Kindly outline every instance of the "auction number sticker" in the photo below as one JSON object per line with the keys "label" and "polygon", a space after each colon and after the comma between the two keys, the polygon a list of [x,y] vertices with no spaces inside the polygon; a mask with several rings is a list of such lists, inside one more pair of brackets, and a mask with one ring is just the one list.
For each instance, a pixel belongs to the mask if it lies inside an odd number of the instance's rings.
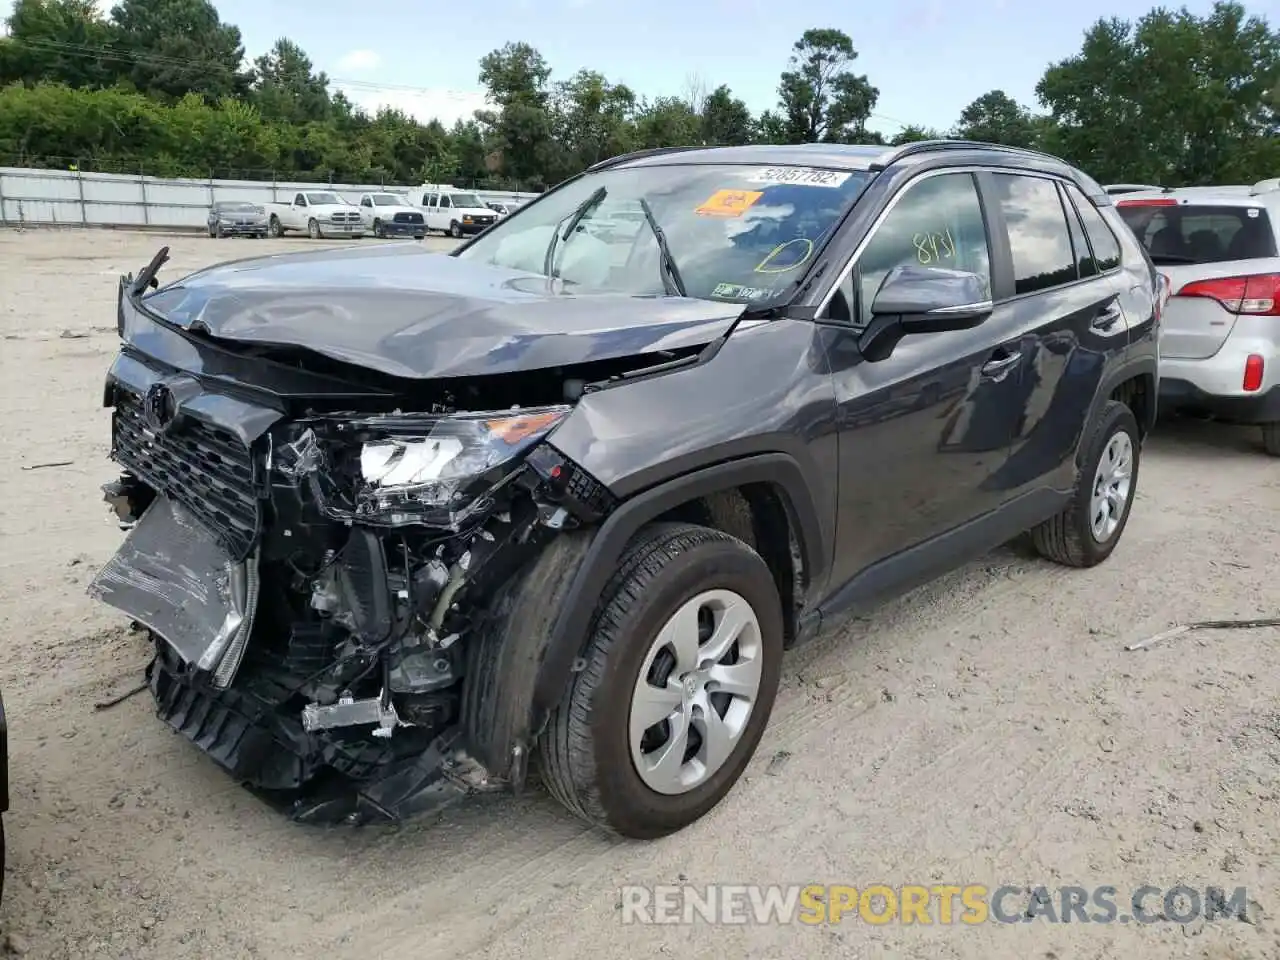
{"label": "auction number sticker", "polygon": [[842,186],[850,177],[851,173],[821,169],[800,167],[783,166],[762,168],[751,172],[746,177],[747,182],[756,184],[812,186],[834,188]]}

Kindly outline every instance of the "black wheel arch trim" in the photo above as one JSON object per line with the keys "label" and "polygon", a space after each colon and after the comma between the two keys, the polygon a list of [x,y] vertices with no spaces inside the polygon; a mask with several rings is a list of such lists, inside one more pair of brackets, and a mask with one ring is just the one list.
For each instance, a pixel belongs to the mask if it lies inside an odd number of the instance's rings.
{"label": "black wheel arch trim", "polygon": [[640,491],[621,503],[600,525],[577,571],[549,638],[533,690],[534,729],[540,729],[568,686],[576,659],[580,656],[599,599],[630,539],[645,525],[681,503],[744,484],[767,483],[779,488],[805,564],[807,584],[823,584],[829,561],[827,545],[817,509],[800,465],[790,455],[775,452],[755,454],[698,469]]}
{"label": "black wheel arch trim", "polygon": [[1141,355],[1119,364],[1104,377],[1089,410],[1089,415],[1076,456],[1077,465],[1082,465],[1088,434],[1088,426],[1094,423],[1097,417],[1114,392],[1122,383],[1141,377],[1149,379],[1145,415],[1139,418],[1139,411],[1133,411],[1139,420],[1139,427],[1144,437],[1148,435],[1155,424],[1157,417],[1159,382],[1159,364],[1155,355]]}

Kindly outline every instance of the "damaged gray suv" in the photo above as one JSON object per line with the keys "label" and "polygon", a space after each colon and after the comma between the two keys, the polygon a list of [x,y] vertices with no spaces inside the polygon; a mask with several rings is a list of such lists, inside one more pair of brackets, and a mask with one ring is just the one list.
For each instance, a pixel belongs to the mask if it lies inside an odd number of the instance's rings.
{"label": "damaged gray suv", "polygon": [[653,838],[681,829],[711,810],[738,780],[761,740],[777,693],[784,649],[1026,532],[1044,557],[1079,568],[1105,561],[1122,535],[1135,494],[1142,440],[1154,421],[1162,285],[1100,186],[1059,160],[1030,152],[951,140],[895,148],[824,145],[663,150],[614,158],[557,187],[446,256],[411,243],[276,255],[223,264],[160,285],[165,251],[119,287],[120,350],[105,384],[119,477],[104,489],[128,537],[90,591],[148,629],[156,653],[147,674],[159,715],[248,787],[308,823],[399,819],[473,792],[522,788],[533,771],[574,814],[630,837]]}

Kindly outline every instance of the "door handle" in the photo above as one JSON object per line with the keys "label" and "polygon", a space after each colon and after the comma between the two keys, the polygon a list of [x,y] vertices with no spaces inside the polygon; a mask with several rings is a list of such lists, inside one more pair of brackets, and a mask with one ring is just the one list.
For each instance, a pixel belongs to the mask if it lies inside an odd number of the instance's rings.
{"label": "door handle", "polygon": [[1021,361],[1022,357],[1021,352],[1012,352],[992,359],[983,365],[981,372],[983,377],[997,380],[1001,379]]}
{"label": "door handle", "polygon": [[1101,332],[1108,332],[1122,318],[1121,306],[1117,303],[1113,302],[1099,313],[1091,325],[1091,329]]}

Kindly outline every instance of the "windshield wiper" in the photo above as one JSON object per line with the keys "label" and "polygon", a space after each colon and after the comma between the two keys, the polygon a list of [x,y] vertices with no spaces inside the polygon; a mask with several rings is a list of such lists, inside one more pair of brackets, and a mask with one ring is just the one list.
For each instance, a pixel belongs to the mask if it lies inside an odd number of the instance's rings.
{"label": "windshield wiper", "polygon": [[654,236],[659,250],[664,288],[668,294],[675,293],[682,297],[687,297],[687,293],[677,265],[670,251],[664,232],[658,223],[646,199],[639,198],[639,205]]}
{"label": "windshield wiper", "polygon": [[553,276],[552,272],[556,250],[559,243],[567,240],[582,221],[607,195],[607,189],[602,185],[588,197],[571,215],[562,234],[558,227],[554,230],[544,257],[544,273],[549,277]]}

